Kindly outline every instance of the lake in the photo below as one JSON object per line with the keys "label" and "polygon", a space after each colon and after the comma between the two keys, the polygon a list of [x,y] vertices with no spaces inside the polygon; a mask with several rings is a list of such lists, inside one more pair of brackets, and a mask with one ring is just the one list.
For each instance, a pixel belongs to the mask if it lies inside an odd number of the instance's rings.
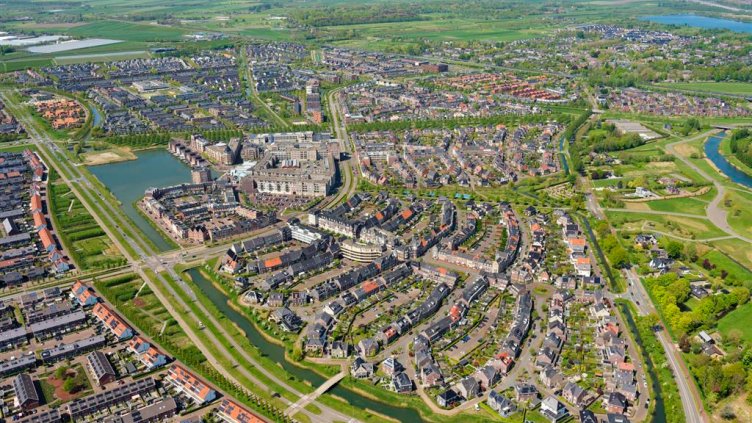
{"label": "lake", "polygon": [[88,168],[118,199],[124,212],[140,230],[161,252],[174,248],[148,220],[137,211],[135,203],[142,199],[147,188],[175,185],[191,181],[190,168],[164,149],[136,152],[137,160],[94,166]]}
{"label": "lake", "polygon": [[732,165],[719,151],[721,142],[725,137],[725,133],[721,133],[721,134],[709,137],[704,146],[704,150],[706,157],[712,161],[715,166],[733,182],[752,188],[752,176],[740,170]]}
{"label": "lake", "polygon": [[748,33],[752,33],[752,23],[743,22],[726,19],[715,18],[698,15],[658,15],[654,16],[646,16],[639,19],[667,25],[687,26],[706,29],[724,29],[736,32]]}

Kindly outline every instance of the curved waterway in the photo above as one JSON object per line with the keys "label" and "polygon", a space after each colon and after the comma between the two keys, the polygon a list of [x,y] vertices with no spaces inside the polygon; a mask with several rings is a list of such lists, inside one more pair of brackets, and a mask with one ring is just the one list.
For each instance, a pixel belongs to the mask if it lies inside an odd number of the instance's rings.
{"label": "curved waterway", "polygon": [[88,168],[115,196],[120,202],[124,212],[144,235],[161,251],[169,250],[174,247],[167,242],[163,236],[136,208],[135,203],[143,197],[146,189],[153,187],[161,187],[190,182],[190,168],[165,150],[162,149],[136,152],[137,160],[93,166]]}
{"label": "curved waterway", "polygon": [[[307,381],[314,387],[320,386],[326,381],[325,377],[311,370],[296,365],[286,360],[284,347],[270,342],[264,337],[246,317],[228,304],[228,297],[201,274],[199,270],[194,268],[187,271],[193,281],[201,291],[214,305],[222,313],[244,331],[245,335],[252,345],[256,346],[260,352],[281,365],[285,371],[301,380]],[[369,409],[402,422],[422,422],[423,420],[417,411],[410,408],[398,407],[365,397],[356,392],[336,384],[328,393],[344,399],[353,406],[362,409]]]}
{"label": "curved waterway", "polygon": [[102,116],[99,110],[95,106],[91,106],[90,109],[91,114],[92,112],[92,125],[93,127],[97,127],[101,125],[102,121]]}
{"label": "curved waterway", "polygon": [[721,133],[721,134],[709,137],[704,146],[704,151],[707,158],[724,174],[733,182],[752,188],[752,176],[732,165],[720,152],[720,145],[725,137],[725,133]]}

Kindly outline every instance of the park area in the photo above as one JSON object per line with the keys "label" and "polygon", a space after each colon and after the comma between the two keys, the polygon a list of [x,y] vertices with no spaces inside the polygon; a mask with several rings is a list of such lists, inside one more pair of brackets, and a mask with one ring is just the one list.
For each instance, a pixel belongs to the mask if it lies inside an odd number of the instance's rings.
{"label": "park area", "polygon": [[89,394],[92,392],[92,387],[82,366],[80,364],[73,366],[63,365],[57,368],[54,372],[44,375],[40,379],[40,385],[45,402],[51,407],[76,399]]}
{"label": "park area", "polygon": [[158,341],[163,345],[168,344],[177,348],[195,348],[177,323],[147,284],[135,274],[129,274],[119,277],[95,282],[95,288],[120,310],[129,321],[135,325],[148,336]]}
{"label": "park area", "polygon": [[99,226],[95,220],[67,185],[61,181],[51,179],[48,188],[48,202],[49,212],[53,219],[53,226],[58,236],[64,245],[66,254],[72,259],[81,270],[98,270],[118,267],[124,265],[126,261],[103,230]]}

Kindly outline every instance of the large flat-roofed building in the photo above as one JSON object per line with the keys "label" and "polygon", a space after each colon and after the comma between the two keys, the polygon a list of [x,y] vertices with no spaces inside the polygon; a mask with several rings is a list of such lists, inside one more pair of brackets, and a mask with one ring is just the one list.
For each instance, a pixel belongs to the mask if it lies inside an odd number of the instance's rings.
{"label": "large flat-roofed building", "polygon": [[148,393],[156,388],[156,382],[152,377],[148,377],[98,393],[72,401],[67,404],[67,410],[73,421],[79,421],[84,417],[106,409],[110,407],[130,400],[134,397]]}
{"label": "large flat-roofed building", "polygon": [[323,197],[329,194],[334,185],[337,172],[335,154],[329,149],[328,144],[316,143],[303,143],[284,145],[275,143],[256,164],[241,181],[242,189],[248,193],[253,193],[307,197]]}
{"label": "large flat-roofed building", "polygon": [[25,411],[36,407],[40,405],[40,398],[30,374],[23,373],[16,376],[13,380],[13,389],[14,387],[16,405]]}
{"label": "large flat-roofed building", "polygon": [[153,404],[119,416],[112,416],[105,419],[103,423],[146,423],[166,421],[175,415],[177,411],[177,404],[174,398],[171,397]]}
{"label": "large flat-roofed building", "polygon": [[106,355],[100,351],[95,351],[87,355],[87,369],[90,373],[93,379],[101,386],[103,386],[116,380],[117,376],[113,368]]}

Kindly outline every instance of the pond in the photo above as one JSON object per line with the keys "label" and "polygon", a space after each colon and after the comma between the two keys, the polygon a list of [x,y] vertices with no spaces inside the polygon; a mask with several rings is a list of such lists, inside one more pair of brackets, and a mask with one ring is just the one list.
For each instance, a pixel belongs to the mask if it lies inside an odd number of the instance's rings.
{"label": "pond", "polygon": [[165,150],[160,149],[140,152],[136,152],[137,160],[88,167],[90,171],[112,192],[121,203],[121,207],[124,212],[134,223],[143,234],[161,251],[166,251],[174,247],[164,237],[145,217],[138,212],[135,203],[143,198],[145,190],[152,187],[161,187],[191,182],[190,168]]}
{"label": "pond", "polygon": [[[248,318],[228,305],[228,297],[201,274],[199,270],[195,268],[187,271],[192,280],[206,297],[213,303],[215,307],[242,330],[251,344],[257,347],[262,354],[279,363],[285,371],[301,380],[307,381],[314,387],[322,385],[327,379],[316,372],[297,366],[286,359],[284,347],[267,341],[258,331]],[[404,422],[419,422],[424,421],[416,410],[409,408],[398,407],[370,399],[339,385],[335,385],[328,393],[344,399],[349,403],[357,408],[374,410],[382,414]]]}
{"label": "pond", "polygon": [[731,164],[720,152],[720,145],[726,134],[722,132],[721,134],[709,137],[704,146],[704,151],[707,158],[711,160],[715,166],[733,182],[752,188],[752,176],[740,170]]}
{"label": "pond", "polygon": [[672,25],[686,26],[706,29],[724,29],[736,32],[748,33],[752,33],[752,23],[710,17],[698,15],[692,15],[687,14],[683,15],[667,15],[645,16],[640,19],[661,24]]}

